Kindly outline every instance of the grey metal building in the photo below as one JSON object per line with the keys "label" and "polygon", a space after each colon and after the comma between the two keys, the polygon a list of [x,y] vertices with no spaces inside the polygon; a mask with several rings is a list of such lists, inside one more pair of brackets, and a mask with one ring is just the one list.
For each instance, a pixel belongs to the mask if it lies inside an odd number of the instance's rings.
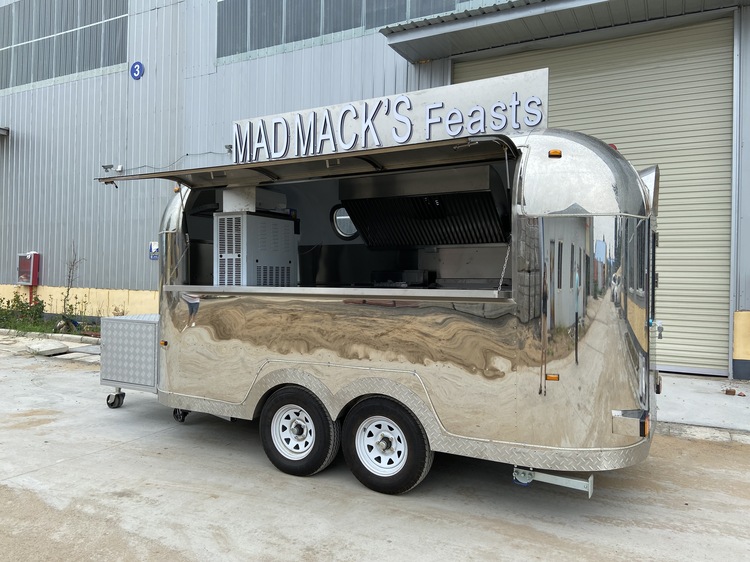
{"label": "grey metal building", "polygon": [[[657,352],[660,366],[670,371],[750,377],[750,251],[740,241],[750,239],[750,200],[746,141],[750,123],[747,82],[750,75],[750,13],[744,1],[698,0],[537,0],[495,2],[478,0],[265,0],[0,0],[0,298],[27,291],[18,281],[18,256],[34,251],[41,255],[40,283],[35,293],[58,311],[68,287],[87,314],[156,312],[157,265],[152,251],[161,213],[174,187],[164,180],[117,184],[120,175],[231,164],[232,121],[347,102],[539,68],[550,68],[549,125],[581,130],[614,144],[637,166],[659,163],[662,169],[659,226],[657,314],[666,330]],[[93,178],[110,175],[116,183],[103,187]]]}

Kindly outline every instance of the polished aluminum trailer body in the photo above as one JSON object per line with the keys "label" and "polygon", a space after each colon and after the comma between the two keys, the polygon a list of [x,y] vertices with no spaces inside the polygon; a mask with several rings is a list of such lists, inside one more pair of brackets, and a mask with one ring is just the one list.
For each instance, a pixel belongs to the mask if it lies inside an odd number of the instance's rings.
{"label": "polished aluminum trailer body", "polygon": [[[335,162],[323,158],[161,174],[182,186],[164,215],[160,242],[161,260],[158,400],[180,412],[199,411],[234,418],[258,418],[272,394],[282,388],[304,389],[317,399],[334,425],[341,423],[358,403],[373,397],[388,399],[411,414],[423,429],[428,449],[527,467],[559,471],[601,471],[633,465],[648,456],[656,410],[654,394],[659,379],[651,366],[653,254],[658,169],[640,176],[616,150],[586,135],[550,129],[518,137],[471,138],[405,149],[373,151]],[[334,183],[337,203],[343,202],[367,242],[316,244],[299,243],[299,279],[290,286],[244,286],[211,284],[207,254],[193,230],[221,208],[222,197],[212,195],[208,206],[202,193],[249,187],[267,188],[300,202]],[[473,174],[490,177],[488,189],[443,188],[442,175],[457,183]],[[403,272],[380,275],[389,259],[406,270],[430,271],[424,283],[406,283]],[[630,281],[618,303],[609,295],[611,276],[618,267]],[[303,230],[314,220],[302,205],[294,210]],[[606,256],[594,256],[599,238],[607,243]],[[492,217],[482,215],[485,201],[495,202]],[[400,212],[410,205],[419,205],[421,214]],[[189,307],[184,294],[197,296],[199,304]],[[378,231],[393,223],[390,236]]]}

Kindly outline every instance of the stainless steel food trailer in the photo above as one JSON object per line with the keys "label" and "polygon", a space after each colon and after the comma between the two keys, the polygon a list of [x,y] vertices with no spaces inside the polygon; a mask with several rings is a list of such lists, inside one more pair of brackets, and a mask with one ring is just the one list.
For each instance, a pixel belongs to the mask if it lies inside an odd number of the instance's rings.
{"label": "stainless steel food trailer", "polygon": [[[170,408],[181,423],[190,412],[204,412],[228,418],[259,419],[264,452],[279,470],[295,475],[311,475],[326,468],[341,448],[352,473],[369,489],[394,494],[409,491],[428,474],[435,451],[512,464],[515,481],[528,483],[536,479],[583,490],[592,494],[592,473],[633,465],[647,457],[655,421],[655,394],[660,376],[652,368],[651,339],[661,335],[654,321],[654,250],[658,168],[639,173],[611,145],[573,131],[536,129],[509,136],[493,133],[331,154],[253,159],[253,147],[234,135],[237,164],[128,177],[124,179],[160,178],[177,183],[173,202],[165,210],[160,231],[160,310],[157,319],[107,318],[102,327],[102,383],[118,388],[107,400],[111,408],[121,407],[128,385],[129,355],[158,357],[144,387]],[[609,285],[596,280],[610,279],[614,271],[622,271],[621,302],[614,306]],[[121,333],[144,330],[136,345]],[[600,240],[607,248],[605,252],[593,252]]]}

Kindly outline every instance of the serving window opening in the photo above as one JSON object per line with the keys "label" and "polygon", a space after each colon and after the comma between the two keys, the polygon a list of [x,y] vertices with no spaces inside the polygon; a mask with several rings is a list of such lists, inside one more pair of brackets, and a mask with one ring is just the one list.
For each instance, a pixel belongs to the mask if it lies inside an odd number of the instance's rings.
{"label": "serving window opening", "polygon": [[185,225],[190,243],[189,284],[217,286],[338,288],[343,289],[428,289],[432,291],[490,291],[511,297],[513,274],[510,257],[513,223],[511,212],[512,183],[515,161],[498,160],[496,152],[493,160],[327,178],[269,182],[260,186],[192,189],[185,205]]}

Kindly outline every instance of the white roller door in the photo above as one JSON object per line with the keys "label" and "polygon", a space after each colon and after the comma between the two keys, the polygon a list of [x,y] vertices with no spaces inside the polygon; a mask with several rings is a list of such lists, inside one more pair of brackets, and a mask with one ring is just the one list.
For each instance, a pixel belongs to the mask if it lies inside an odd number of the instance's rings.
{"label": "white roller door", "polygon": [[659,221],[657,316],[664,323],[664,339],[658,342],[657,361],[662,369],[690,373],[728,374],[729,295],[733,68],[733,22],[730,17],[698,25],[629,38],[546,51],[538,51],[454,64],[452,80],[456,83],[542,67],[550,68],[548,125],[589,133],[615,145],[638,169],[658,163],[661,170]]}

